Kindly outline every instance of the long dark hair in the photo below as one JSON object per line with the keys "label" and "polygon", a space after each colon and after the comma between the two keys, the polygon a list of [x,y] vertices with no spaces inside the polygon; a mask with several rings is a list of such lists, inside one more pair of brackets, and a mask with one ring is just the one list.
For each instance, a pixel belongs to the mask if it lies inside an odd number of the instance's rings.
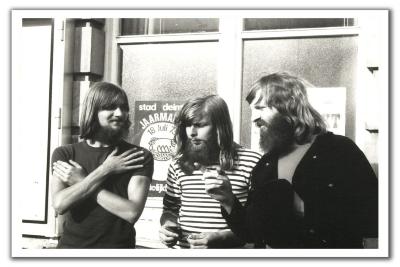
{"label": "long dark hair", "polygon": [[194,98],[185,103],[182,108],[177,114],[175,118],[176,131],[175,136],[175,140],[177,144],[177,158],[183,155],[188,138],[186,132],[186,127],[192,124],[195,118],[205,115],[209,116],[215,131],[215,134],[219,148],[219,162],[222,170],[228,170],[232,168],[235,155],[235,151],[236,145],[233,140],[233,129],[228,107],[225,101],[220,97],[216,95],[209,95],[209,96]]}
{"label": "long dark hair", "polygon": [[261,96],[257,101],[263,103],[270,107],[275,107],[291,124],[294,130],[295,143],[302,144],[309,142],[313,135],[326,132],[326,124],[323,118],[311,105],[308,100],[306,88],[309,87],[313,87],[310,83],[303,79],[291,75],[285,72],[275,73],[261,77],[252,87],[246,98],[246,100],[249,104],[253,102],[257,92],[261,90]]}
{"label": "long dark hair", "polygon": [[[102,110],[111,110],[120,107],[122,110],[129,111],[129,105],[127,96],[123,89],[116,85],[111,83],[105,82],[97,82],[92,85],[89,90],[83,102],[82,107],[80,123],[80,138],[85,139],[92,139],[98,130],[100,126],[98,120],[98,112]],[[130,121],[128,117],[123,128],[127,131],[132,123]]]}

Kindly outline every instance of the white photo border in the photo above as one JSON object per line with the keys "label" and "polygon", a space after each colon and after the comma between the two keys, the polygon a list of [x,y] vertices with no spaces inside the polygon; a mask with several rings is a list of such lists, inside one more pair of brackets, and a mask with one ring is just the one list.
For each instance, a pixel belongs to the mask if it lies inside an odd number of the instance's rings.
{"label": "white photo border", "polygon": [[[315,257],[366,257],[389,257],[389,147],[389,79],[386,83],[387,90],[382,93],[379,102],[381,117],[379,148],[379,177],[379,234],[379,249],[369,249],[299,250],[273,249],[267,250],[245,249],[174,250],[168,249],[104,250],[61,250],[53,249],[37,250],[23,249],[18,246],[21,234],[18,226],[21,222],[20,218],[15,217],[18,204],[17,199],[19,194],[17,177],[13,177],[12,184],[12,201],[11,205],[12,211],[12,257],[136,257],[233,257],[256,257],[302,258]],[[388,23],[389,10],[377,10],[219,10],[215,9],[207,10],[120,10],[12,10],[12,32],[21,18],[69,18],[78,17],[124,18],[133,17],[177,17],[219,17],[223,16],[234,17],[238,16],[245,17],[275,17],[279,18],[290,17],[338,17],[377,16]],[[386,50],[382,52],[384,62],[382,72],[382,77],[389,77],[389,36],[386,36],[387,47],[381,47]],[[26,132],[14,133],[13,138],[21,138],[26,139]],[[382,31],[388,33],[389,23]],[[19,107],[13,107],[12,112],[18,112]],[[14,50],[12,57],[18,57]],[[12,124],[21,122],[12,121]],[[11,47],[15,44],[13,39]],[[12,151],[13,154],[19,151]]]}

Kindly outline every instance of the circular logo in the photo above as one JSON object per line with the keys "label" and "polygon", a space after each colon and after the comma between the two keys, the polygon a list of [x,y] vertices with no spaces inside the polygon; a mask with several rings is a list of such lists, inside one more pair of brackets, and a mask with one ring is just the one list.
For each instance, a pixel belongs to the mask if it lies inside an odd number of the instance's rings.
{"label": "circular logo", "polygon": [[144,131],[141,138],[140,142],[140,146],[147,148],[153,155],[154,160],[161,161],[167,161],[171,159],[174,155],[176,151],[176,144],[174,140],[175,127],[174,124],[167,122],[158,122],[149,125]]}

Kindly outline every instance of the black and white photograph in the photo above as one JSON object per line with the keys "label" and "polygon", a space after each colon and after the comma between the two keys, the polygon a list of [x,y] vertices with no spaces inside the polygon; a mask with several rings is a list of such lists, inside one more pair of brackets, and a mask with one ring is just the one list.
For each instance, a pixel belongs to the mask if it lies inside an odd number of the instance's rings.
{"label": "black and white photograph", "polygon": [[389,76],[390,8],[370,9],[285,9],[178,9],[96,10],[18,9],[10,10],[11,28],[11,195],[11,258],[68,257],[155,258],[159,257],[328,258],[388,258],[390,253],[389,166]]}

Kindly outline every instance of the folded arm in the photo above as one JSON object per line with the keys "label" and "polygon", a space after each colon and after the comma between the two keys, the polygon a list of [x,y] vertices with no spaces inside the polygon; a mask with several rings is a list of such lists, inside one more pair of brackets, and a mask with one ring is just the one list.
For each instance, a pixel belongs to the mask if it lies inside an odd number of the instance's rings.
{"label": "folded arm", "polygon": [[62,214],[69,210],[73,205],[91,196],[98,191],[101,185],[107,178],[110,174],[116,174],[143,167],[144,166],[137,163],[143,161],[143,152],[141,151],[133,153],[134,149],[129,150],[119,155],[116,155],[118,149],[115,149],[106,159],[102,164],[89,174],[77,163],[71,160],[69,162],[59,161],[53,163],[53,175],[51,183],[52,202],[53,206],[57,213]]}
{"label": "folded arm", "polygon": [[95,192],[106,178],[109,173],[101,166],[100,166],[84,178],[86,179],[80,178],[79,183],[76,179],[76,183],[70,186],[66,184],[54,174],[52,180],[51,184],[52,196],[52,200],[53,206],[57,213],[62,214],[69,210],[74,204],[87,198]]}
{"label": "folded arm", "polygon": [[128,185],[128,200],[105,189],[100,189],[96,196],[96,200],[98,204],[111,213],[133,224],[138,220],[143,211],[147,197],[151,180],[151,178],[146,176],[132,176]]}

